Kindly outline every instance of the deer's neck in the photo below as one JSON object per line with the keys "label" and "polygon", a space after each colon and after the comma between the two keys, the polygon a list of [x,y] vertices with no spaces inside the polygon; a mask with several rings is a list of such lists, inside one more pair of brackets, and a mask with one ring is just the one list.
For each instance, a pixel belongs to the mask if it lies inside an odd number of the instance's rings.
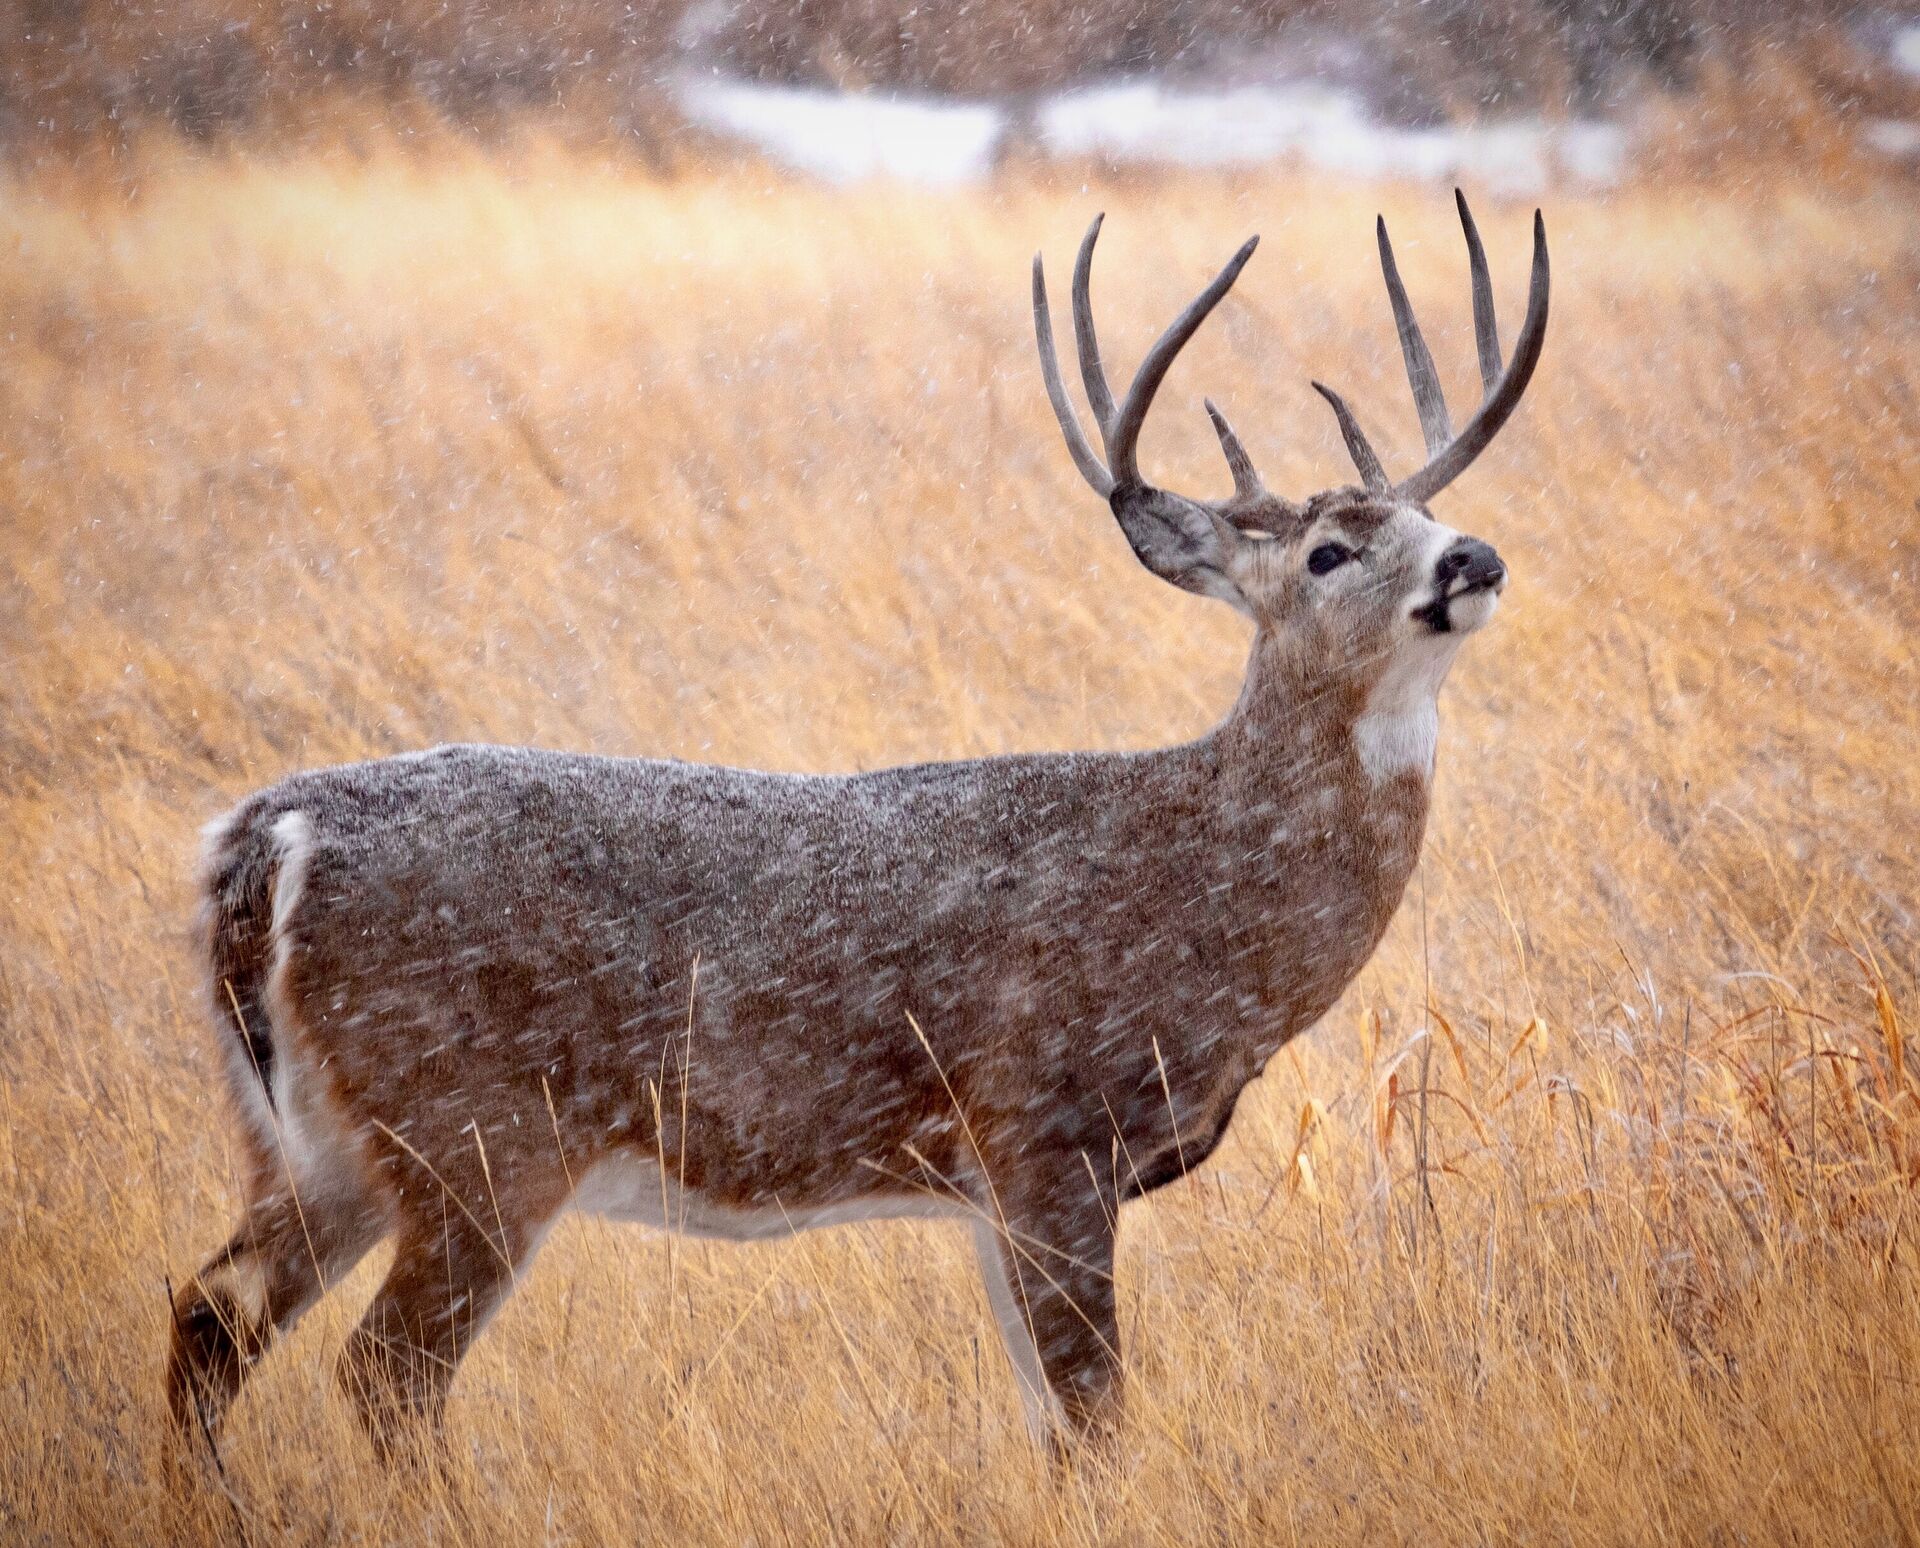
{"label": "deer's neck", "polygon": [[1370,683],[1328,667],[1326,655],[1263,636],[1256,640],[1243,693],[1228,720],[1200,745],[1222,798],[1216,805],[1223,846],[1234,854],[1229,891],[1235,933],[1245,940],[1259,1002],[1283,1011],[1282,1020],[1258,1032],[1259,1058],[1320,1017],[1370,956],[1397,907],[1417,861],[1428,808],[1437,717],[1435,701],[1444,663],[1420,661]]}
{"label": "deer's neck", "polygon": [[1263,633],[1255,640],[1240,698],[1228,718],[1207,741],[1227,772],[1249,788],[1328,794],[1350,808],[1368,809],[1379,803],[1399,807],[1415,797],[1423,807],[1433,774],[1438,730],[1437,696],[1458,647],[1458,638],[1439,636],[1427,647],[1408,651],[1371,680],[1328,664],[1327,654],[1309,643],[1289,642]]}

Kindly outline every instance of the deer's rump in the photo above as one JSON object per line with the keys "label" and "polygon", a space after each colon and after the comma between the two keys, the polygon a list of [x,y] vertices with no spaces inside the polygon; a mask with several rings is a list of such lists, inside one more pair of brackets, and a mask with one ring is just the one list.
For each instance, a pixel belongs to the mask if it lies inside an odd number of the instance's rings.
{"label": "deer's rump", "polygon": [[1164,1002],[1171,963],[1126,940],[1164,940],[1164,921],[1128,921],[1142,888],[1115,869],[1126,848],[1104,832],[1099,773],[1125,774],[1125,759],[1003,759],[847,778],[808,778],[501,748],[460,747],[294,776],[250,799],[212,837],[206,883],[215,1009],[230,1032],[234,1083],[261,1145],[433,1175],[476,1173],[486,1187],[553,1185],[616,1153],[660,1156],[689,1193],[751,1209],[775,1200],[818,1208],[884,1191],[944,1189],[973,1169],[955,1114],[960,1099],[988,1130],[999,1116],[1079,1146],[1075,1126],[1166,1102],[1150,1063],[1089,1078],[1093,1040],[1145,1050],[1123,1023]]}

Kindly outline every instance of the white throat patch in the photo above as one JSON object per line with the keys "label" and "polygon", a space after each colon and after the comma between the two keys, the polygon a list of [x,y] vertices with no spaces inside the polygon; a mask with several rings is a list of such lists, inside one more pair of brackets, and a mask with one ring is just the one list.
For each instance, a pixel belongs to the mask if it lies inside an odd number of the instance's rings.
{"label": "white throat patch", "polygon": [[[1428,779],[1433,773],[1438,730],[1437,694],[1468,631],[1437,633],[1409,619],[1403,626],[1410,630],[1396,641],[1393,659],[1371,690],[1353,734],[1362,767],[1376,785],[1410,771]],[[1436,521],[1418,572],[1430,576],[1438,559],[1459,535]]]}
{"label": "white throat patch", "polygon": [[1409,771],[1430,778],[1433,772],[1438,730],[1437,695],[1463,640],[1459,634],[1431,634],[1405,643],[1382,678],[1373,687],[1353,733],[1360,760],[1369,778],[1377,784]]}

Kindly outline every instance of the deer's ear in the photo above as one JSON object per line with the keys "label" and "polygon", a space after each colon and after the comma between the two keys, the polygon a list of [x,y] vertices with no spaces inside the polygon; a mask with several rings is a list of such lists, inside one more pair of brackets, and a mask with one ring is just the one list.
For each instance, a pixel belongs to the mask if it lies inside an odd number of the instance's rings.
{"label": "deer's ear", "polygon": [[1231,557],[1237,545],[1246,541],[1231,525],[1206,508],[1167,491],[1135,485],[1116,488],[1110,498],[1111,507],[1137,558],[1151,572],[1184,590],[1223,600],[1251,618],[1252,609],[1230,572]]}

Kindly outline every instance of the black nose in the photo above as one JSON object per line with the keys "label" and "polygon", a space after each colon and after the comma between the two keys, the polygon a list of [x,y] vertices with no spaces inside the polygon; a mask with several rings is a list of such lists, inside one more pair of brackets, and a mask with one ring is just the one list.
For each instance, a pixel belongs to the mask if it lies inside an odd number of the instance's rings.
{"label": "black nose", "polygon": [[1506,567],[1492,546],[1478,539],[1464,538],[1447,548],[1436,564],[1436,581],[1443,594],[1453,589],[1453,583],[1458,580],[1460,592],[1491,588],[1500,584],[1506,579]]}

